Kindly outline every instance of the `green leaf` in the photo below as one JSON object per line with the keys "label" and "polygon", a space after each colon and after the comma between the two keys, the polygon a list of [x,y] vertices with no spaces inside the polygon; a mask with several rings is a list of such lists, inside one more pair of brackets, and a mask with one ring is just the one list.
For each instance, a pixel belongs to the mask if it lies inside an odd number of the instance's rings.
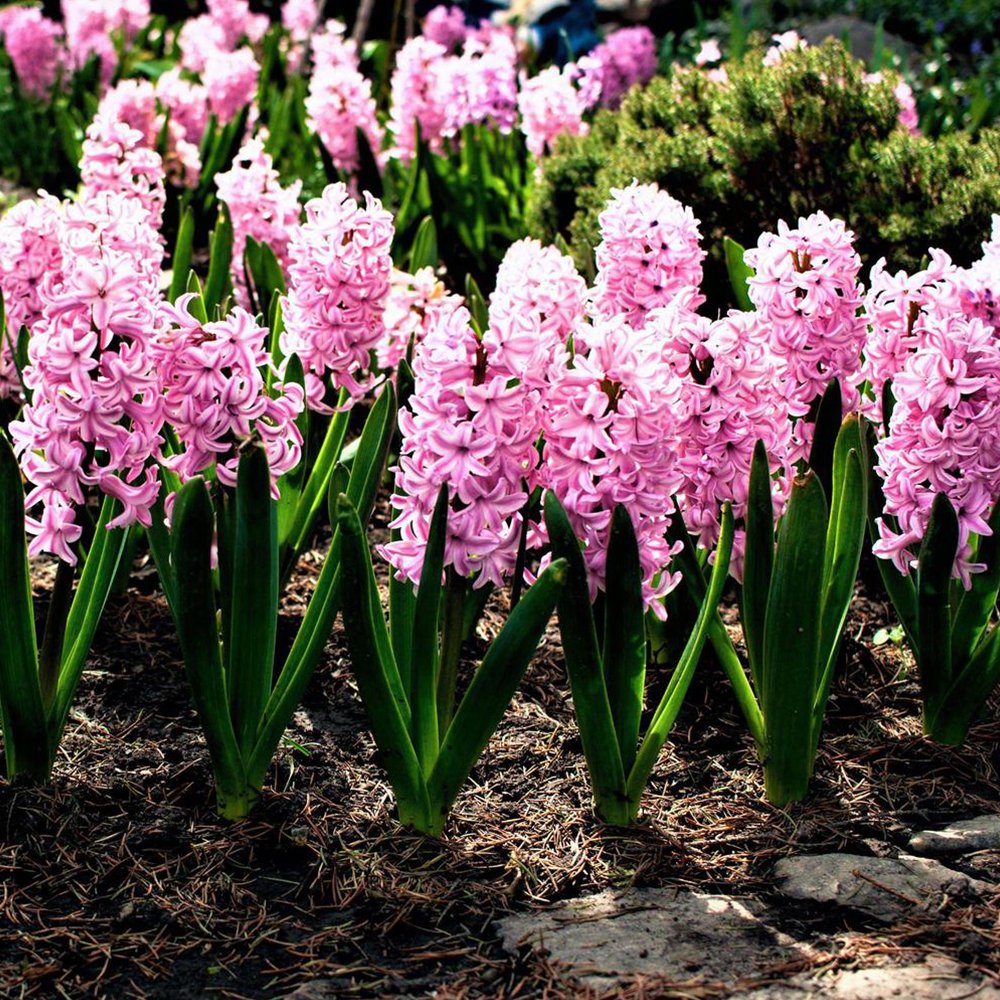
{"label": "green leaf", "polygon": [[25,535],[24,493],[19,465],[6,434],[0,432],[0,578],[4,582],[0,588],[0,719],[2,723],[8,778],[23,772],[42,782],[48,779],[52,757],[47,736],[47,728],[38,675],[38,657]]}
{"label": "green leaf", "polygon": [[400,821],[421,830],[427,827],[429,814],[427,790],[418,758],[410,737],[410,721],[407,701],[392,654],[366,539],[357,511],[345,494],[337,501],[337,520],[342,538],[343,612],[351,665],[381,759],[396,795]]}
{"label": "green leaf", "polygon": [[233,251],[233,229],[228,210],[224,205],[220,211],[218,221],[210,241],[210,257],[208,274],[206,278],[204,296],[205,307],[209,318],[214,319],[225,298],[229,295],[231,287],[230,271]]}
{"label": "green leaf", "polygon": [[624,505],[615,507],[609,540],[606,569],[606,589],[603,663],[609,701],[617,735],[623,769],[627,773],[632,767],[638,746],[640,720],[643,706],[646,668],[646,641],[641,569],[638,546],[630,515]]}
{"label": "green leaf", "polygon": [[746,516],[746,533],[743,582],[741,596],[741,617],[752,679],[759,698],[761,698],[764,684],[764,638],[768,596],[772,581],[774,558],[774,511],[771,490],[771,476],[767,453],[762,440],[755,445],[751,467]]}
{"label": "green leaf", "polygon": [[556,560],[545,571],[513,610],[500,633],[493,641],[482,663],[474,674],[443,740],[438,758],[428,782],[431,811],[431,833],[438,834],[458,793],[503,716],[536,650],[539,640],[547,625],[566,579],[567,569],[564,561]]}
{"label": "green leaf", "polygon": [[566,582],[558,600],[559,626],[577,720],[597,808],[606,817],[621,817],[623,822],[628,822],[628,805],[624,770],[607,690],[587,581],[587,571],[579,543],[562,506],[554,493],[549,490],[545,495],[544,514],[552,551],[556,558],[565,560],[567,568]]}
{"label": "green leaf", "polygon": [[425,267],[436,268],[439,262],[437,235],[436,227],[432,216],[427,216],[421,221],[411,247],[409,258],[409,271],[414,274],[419,270]]}
{"label": "green leaf", "polygon": [[919,668],[925,706],[932,715],[953,682],[951,655],[951,578],[959,540],[959,526],[955,510],[945,494],[938,494],[933,502],[931,515],[919,553],[917,580],[917,647],[915,652]]}
{"label": "green leaf", "polygon": [[[278,744],[302,698],[320,658],[340,608],[341,578],[341,543],[339,531],[335,530],[327,556],[290,650],[266,705],[257,741],[247,763],[247,783],[252,788],[260,788]],[[332,507],[336,499],[348,486],[348,472],[343,466],[337,466],[331,478],[329,492]]]}
{"label": "green leaf", "polygon": [[820,401],[815,422],[813,440],[809,457],[808,465],[816,474],[823,488],[825,496],[829,498],[833,496],[833,474],[834,454],[843,421],[843,405],[841,388],[838,380],[834,379],[830,383]]}
{"label": "green leaf", "polygon": [[211,551],[214,533],[214,520],[211,502],[203,480],[196,477],[183,486],[176,498],[173,511],[172,559],[177,585],[176,627],[193,698],[206,738],[215,774],[220,813],[237,818],[250,810],[244,768],[230,716],[221,656],[215,605],[215,590],[211,568]]}
{"label": "green leaf", "polygon": [[744,311],[753,311],[754,307],[749,295],[747,282],[749,278],[754,277],[755,273],[745,262],[745,249],[736,241],[727,236],[723,240],[728,273],[738,308]]}
{"label": "green leaf", "polygon": [[1000,586],[1000,504],[995,504],[989,522],[992,534],[981,537],[975,561],[985,564],[984,572],[972,574],[970,588],[962,593],[954,612],[952,627],[952,649],[951,656],[954,671],[962,671],[985,633],[996,608]]}
{"label": "green leaf", "polygon": [[168,298],[171,303],[175,302],[186,289],[191,268],[195,223],[193,211],[189,207],[184,209],[180,222],[171,264],[172,272]]}
{"label": "green leaf", "polygon": [[335,411],[329,420],[322,444],[306,480],[299,493],[294,510],[284,518],[279,539],[282,552],[282,584],[286,583],[300,556],[311,539],[317,518],[327,493],[333,470],[340,458],[350,418],[349,393],[342,389]]}
{"label": "green leaf", "polygon": [[58,743],[105,605],[113,585],[128,533],[122,528],[108,529],[109,522],[120,513],[120,505],[111,496],[107,496],[102,504],[92,543],[80,576],[67,619],[60,674],[54,701],[49,711],[49,733],[55,747]]}
{"label": "green leaf", "polygon": [[378,198],[382,198],[384,194],[384,188],[380,169],[374,152],[371,147],[367,136],[360,127],[356,127],[355,132],[357,141],[358,159],[359,164],[357,180],[359,191],[367,192]]}
{"label": "green leaf", "polygon": [[239,463],[236,491],[232,599],[233,603],[227,660],[230,712],[240,752],[246,758],[252,752],[272,685],[278,613],[278,569],[276,509],[270,493],[270,476],[266,454],[263,445],[253,444],[245,448]]}
{"label": "green leaf", "polygon": [[864,543],[867,507],[867,474],[862,463],[862,441],[859,416],[853,415],[845,420],[836,441],[832,470],[832,490],[829,522],[826,535],[823,621],[820,646],[820,663],[825,671],[818,692],[822,704],[817,704],[817,712],[822,714],[833,673],[842,634],[854,593],[856,577]]}
{"label": "green leaf", "polygon": [[474,330],[481,336],[487,328],[489,320],[486,302],[478,285],[472,275],[468,273],[466,277],[465,293],[466,304],[470,314]]}
{"label": "green leaf", "polygon": [[437,701],[439,657],[439,626],[442,592],[442,581],[449,503],[447,485],[441,485],[430,526],[414,610],[412,630],[410,677],[411,730],[413,743],[425,777],[430,774],[438,753],[439,741]]}
{"label": "green leaf", "polygon": [[766,724],[768,755],[765,765],[765,789],[769,800],[778,807],[805,797],[814,756],[813,708],[820,677],[819,662],[824,572],[824,548],[818,541],[825,537],[828,515],[823,490],[815,474],[809,471],[794,480],[788,506],[781,520],[764,626],[762,708]]}
{"label": "green leaf", "polygon": [[702,601],[697,619],[666,690],[663,695],[628,774],[626,786],[633,818],[637,813],[641,797],[660,751],[675,721],[699,662],[727,579],[734,535],[734,521],[730,507],[726,505],[723,510],[719,543],[716,548],[716,557],[707,591]]}
{"label": "green leaf", "polygon": [[933,702],[924,702],[924,731],[927,736],[945,745],[959,745],[964,742],[970,727],[981,714],[987,702],[1000,680],[1000,631],[995,627],[986,640],[977,648],[970,661],[961,668],[947,690]]}

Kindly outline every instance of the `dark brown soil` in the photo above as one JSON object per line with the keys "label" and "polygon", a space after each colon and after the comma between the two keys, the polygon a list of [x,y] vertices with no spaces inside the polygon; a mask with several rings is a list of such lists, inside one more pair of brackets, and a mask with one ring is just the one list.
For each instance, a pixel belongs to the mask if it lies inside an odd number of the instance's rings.
{"label": "dark brown soil", "polygon": [[[460,797],[444,839],[435,843],[402,831],[354,690],[338,625],[316,677],[271,773],[263,802],[250,821],[233,826],[216,818],[204,744],[193,714],[169,615],[159,595],[132,592],[109,603],[50,788],[0,786],[0,994],[12,997],[278,998],[315,979],[328,980],[328,996],[585,997],[586,991],[538,958],[505,956],[492,923],[509,910],[535,907],[609,887],[663,885],[774,898],[769,875],[776,859],[794,851],[842,850],[881,855],[903,846],[915,828],[998,809],[998,722],[980,725],[962,750],[937,748],[920,737],[918,691],[906,652],[890,642],[872,649],[872,636],[888,621],[886,605],[860,596],[855,605],[809,802],[782,812],[764,802],[760,768],[724,678],[706,662],[650,783],[642,825],[632,830],[602,828],[591,815],[587,780],[554,630],[550,630],[514,704]],[[887,953],[911,960],[922,952],[944,951],[980,972],[998,968],[1000,947],[995,908],[950,899],[940,911],[889,929],[785,903],[788,924],[819,939],[830,965],[848,966]],[[320,556],[312,553],[285,603],[280,639],[289,642]],[[619,996],[682,995],[647,983]],[[1000,877],[1000,856],[979,856],[978,869]],[[495,611],[482,628],[496,628]]]}

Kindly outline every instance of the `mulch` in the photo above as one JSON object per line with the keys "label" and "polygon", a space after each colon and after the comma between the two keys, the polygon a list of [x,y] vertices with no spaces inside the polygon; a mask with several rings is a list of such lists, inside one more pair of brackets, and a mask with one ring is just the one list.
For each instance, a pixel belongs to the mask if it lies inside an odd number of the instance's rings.
{"label": "mulch", "polygon": [[[262,803],[249,820],[235,826],[216,818],[204,744],[190,703],[173,628],[162,598],[150,586],[111,598],[49,788],[0,784],[0,994],[7,997],[274,998],[289,996],[597,997],[541,955],[503,953],[494,925],[508,911],[534,908],[611,887],[668,886],[776,900],[770,876],[775,860],[790,853],[835,850],[884,856],[904,847],[913,830],[1000,807],[1000,724],[996,707],[962,749],[937,747],[920,737],[918,688],[906,648],[871,640],[890,619],[884,601],[861,594],[851,615],[842,668],[834,688],[811,796],[805,804],[782,810],[767,805],[755,753],[720,670],[706,661],[651,779],[641,823],[633,829],[604,828],[594,820],[555,629],[549,629],[518,696],[460,797],[440,843],[406,833],[393,820],[393,803],[357,698],[339,625],[273,767]],[[789,929],[817,941],[813,966],[854,967],[942,952],[995,979],[1000,957],[996,902],[953,899],[889,929],[833,910],[786,903],[779,910]],[[284,602],[278,641],[288,645],[323,555],[309,553]],[[710,984],[669,984],[645,980],[614,992],[619,997],[720,995]],[[1000,852],[976,855],[977,870],[1000,880]],[[476,645],[496,629],[503,610],[495,604],[487,612]],[[800,967],[772,970],[778,979]]]}

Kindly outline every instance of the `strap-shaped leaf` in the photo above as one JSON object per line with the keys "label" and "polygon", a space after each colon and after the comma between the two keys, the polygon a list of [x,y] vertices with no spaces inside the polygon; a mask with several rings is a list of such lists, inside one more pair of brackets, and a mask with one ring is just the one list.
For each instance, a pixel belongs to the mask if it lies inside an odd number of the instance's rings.
{"label": "strap-shaped leaf", "polygon": [[81,573],[67,619],[60,672],[54,701],[49,710],[49,731],[53,747],[57,746],[103,611],[114,581],[128,533],[122,528],[108,529],[109,522],[121,512],[117,501],[108,495],[103,502],[89,552]]}
{"label": "strap-shaped leaf", "polygon": [[917,580],[917,645],[916,654],[925,704],[932,713],[953,682],[951,655],[951,578],[959,541],[959,527],[956,511],[944,493],[935,496],[925,535],[919,552]]}
{"label": "strap-shaped leaf", "polygon": [[763,441],[757,441],[754,451],[751,466],[746,516],[746,532],[743,581],[741,596],[741,616],[751,675],[760,700],[764,683],[764,639],[766,611],[774,564],[774,511],[771,490],[771,476],[767,453]]}
{"label": "strap-shaped leaf", "polygon": [[437,268],[439,261],[437,231],[433,216],[427,215],[420,223],[413,241],[409,256],[409,269],[412,274],[425,267]]}
{"label": "strap-shaped leaf", "polygon": [[985,571],[971,575],[971,587],[963,592],[954,611],[952,629],[952,665],[955,672],[960,673],[970,659],[984,635],[996,608],[1000,586],[1000,504],[995,504],[989,522],[992,534],[981,537],[975,561],[985,564]]}
{"label": "strap-shaped leaf", "polygon": [[534,654],[541,636],[549,621],[566,579],[567,567],[564,561],[556,559],[527,591],[491,645],[482,663],[474,674],[443,740],[438,758],[428,782],[431,811],[431,833],[439,832],[460,789],[502,718]]}
{"label": "strap-shaped leaf", "polygon": [[824,574],[824,540],[828,516],[826,501],[818,478],[810,471],[794,480],[788,505],[780,525],[764,627],[762,707],[767,731],[768,756],[765,765],[765,787],[769,801],[779,806],[805,797],[814,757],[813,711],[821,670],[819,662]]}
{"label": "strap-shaped leaf", "polygon": [[698,616],[676,668],[655,712],[627,778],[627,792],[633,811],[637,811],[639,802],[659,753],[675,721],[692,680],[719,604],[728,574],[734,534],[734,521],[730,507],[726,505],[723,510],[719,543],[716,548],[716,557],[707,591],[702,601]]}
{"label": "strap-shaped leaf", "polygon": [[748,279],[755,275],[754,270],[745,263],[745,249],[736,241],[727,236],[724,239],[724,248],[727,267],[730,283],[733,290],[738,308],[743,311],[753,311],[754,307],[748,292]]}
{"label": "strap-shaped leaf", "polygon": [[357,143],[358,159],[358,173],[357,180],[359,189],[363,192],[368,192],[376,197],[381,198],[385,192],[381,173],[376,156],[376,151],[372,149],[367,136],[360,127],[356,127],[355,131]]}
{"label": "strap-shaped leaf", "polygon": [[174,302],[187,289],[188,277],[191,271],[191,265],[195,225],[194,215],[190,207],[186,207],[182,213],[171,263],[172,268],[171,281],[168,294],[169,301]]}
{"label": "strap-shaped leaf", "polygon": [[196,477],[185,484],[177,495],[174,506],[171,556],[175,574],[177,602],[176,627],[193,698],[206,738],[215,773],[220,810],[227,813],[231,802],[235,812],[243,811],[247,792],[243,764],[231,720],[221,657],[215,606],[215,591],[210,561],[215,526],[211,502],[204,481]]}
{"label": "strap-shaped leaf", "polygon": [[228,209],[223,205],[220,211],[218,220],[210,242],[210,255],[209,268],[205,283],[204,300],[207,313],[210,319],[214,319],[221,304],[228,294],[231,287],[230,270],[233,251],[233,228]]}
{"label": "strap-shaped leaf", "polygon": [[606,565],[606,591],[603,660],[605,680],[623,768],[626,773],[631,769],[638,747],[639,729],[644,697],[646,665],[646,642],[642,576],[638,546],[631,518],[626,508],[620,504],[613,513]]}
{"label": "strap-shaped leaf", "polygon": [[449,508],[447,485],[441,485],[430,526],[414,610],[411,650],[410,684],[411,731],[413,742],[424,776],[429,775],[438,753],[440,739],[437,706],[439,652],[439,625],[442,590],[442,579]]}
{"label": "strap-shaped leaf", "polygon": [[618,810],[627,814],[627,800],[624,771],[608,695],[588,587],[586,567],[579,543],[561,503],[551,490],[545,496],[544,515],[553,555],[566,561],[567,572],[566,581],[558,600],[559,626],[577,721],[596,802],[606,815]]}
{"label": "strap-shaped leaf", "polygon": [[841,387],[838,379],[834,379],[830,382],[819,403],[815,421],[813,439],[810,451],[808,465],[818,477],[827,498],[833,497],[833,468],[835,459],[834,455],[840,435],[843,419],[843,404]]}
{"label": "strap-shaped leaf", "polygon": [[836,443],[832,473],[832,491],[829,522],[826,537],[823,623],[821,636],[820,663],[824,670],[823,679],[818,690],[819,698],[825,703],[844,626],[853,596],[859,563],[864,543],[867,506],[867,475],[861,459],[862,445],[859,418],[853,415],[845,421]]}
{"label": "strap-shaped leaf", "polygon": [[470,314],[473,328],[481,337],[488,325],[488,310],[486,301],[477,283],[471,274],[466,274],[465,293],[466,305]]}
{"label": "strap-shaped leaf", "polygon": [[979,645],[971,659],[963,668],[955,664],[957,675],[948,688],[934,703],[926,702],[924,708],[924,731],[927,736],[945,745],[958,745],[964,742],[970,727],[980,715],[990,696],[1000,682],[1000,629],[994,628],[986,640]]}
{"label": "strap-shaped leaf", "polygon": [[321,446],[306,480],[300,491],[295,508],[291,515],[286,515],[286,527],[279,537],[282,550],[282,581],[286,582],[311,536],[320,510],[327,495],[331,475],[340,458],[350,418],[349,395],[346,390],[342,390],[338,399],[338,405],[328,424]]}
{"label": "strap-shaped leaf", "polygon": [[337,518],[342,540],[343,612],[352,668],[381,758],[395,792],[401,822],[424,828],[429,814],[427,789],[410,735],[410,721],[407,702],[392,655],[367,543],[357,512],[346,495],[340,495],[337,504]]}
{"label": "strap-shaped leaf", "polygon": [[39,684],[36,640],[25,535],[24,494],[20,469],[6,434],[0,433],[0,578],[3,582],[0,588],[0,719],[2,723],[8,777],[24,772],[40,780],[47,779],[51,760],[45,715]]}
{"label": "strap-shaped leaf", "polygon": [[[279,742],[303,696],[331,632],[340,606],[341,566],[341,542],[339,530],[335,529],[329,550],[291,648],[266,705],[257,741],[247,763],[247,780],[250,787],[259,788]],[[342,466],[336,466],[330,484],[330,507],[334,508],[336,498],[348,488],[348,471]],[[335,514],[330,521],[336,526]]]}
{"label": "strap-shaped leaf", "polygon": [[239,462],[236,488],[231,630],[228,660],[228,690],[233,727],[241,754],[247,758],[255,745],[264,709],[271,692],[273,674],[278,610],[278,565],[276,511],[270,492],[270,474],[264,446],[254,444],[245,448]]}

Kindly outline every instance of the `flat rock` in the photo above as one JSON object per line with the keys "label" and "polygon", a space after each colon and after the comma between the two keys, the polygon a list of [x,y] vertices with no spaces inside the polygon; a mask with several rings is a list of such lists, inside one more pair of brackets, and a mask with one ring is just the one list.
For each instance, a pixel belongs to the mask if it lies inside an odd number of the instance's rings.
{"label": "flat rock", "polygon": [[904,855],[895,859],[832,853],[784,858],[776,864],[775,873],[779,889],[788,897],[824,904],[830,903],[860,911],[885,922],[893,922],[911,911],[925,907],[939,894],[967,890],[978,891],[985,888],[983,884],[930,859]]}
{"label": "flat rock", "polygon": [[974,818],[955,822],[940,830],[921,831],[913,835],[909,842],[908,849],[916,854],[935,854],[939,855],[971,853],[975,851],[1000,849],[1000,815],[989,814]]}
{"label": "flat rock", "polygon": [[835,972],[824,972],[818,975],[798,974],[785,981],[779,986],[769,986],[765,989],[733,994],[731,1000],[812,1000],[887,1000],[898,997],[902,1000],[960,1000],[974,996],[978,1000],[1000,1000],[1000,990],[985,983],[982,977],[964,977],[960,966],[953,960],[941,955],[930,955],[924,962],[906,965],[889,965]]}
{"label": "flat rock", "polygon": [[[732,988],[768,977],[766,967],[808,957],[812,950],[767,924],[768,909],[761,902],[668,889],[637,889],[622,893],[608,891],[573,901],[555,910],[509,916],[498,923],[505,949],[514,953],[525,943],[545,952],[554,960],[568,967],[567,971],[597,989],[611,988],[618,981],[639,976],[655,977],[679,984],[706,984]],[[758,995],[775,998],[797,995],[780,986]]]}
{"label": "flat rock", "polygon": [[798,28],[799,33],[810,45],[820,45],[825,39],[847,40],[851,54],[870,64],[877,55],[882,55],[876,49],[880,41],[883,48],[888,48],[904,56],[912,53],[912,46],[900,38],[884,31],[880,34],[876,26],[869,22],[847,15],[837,14],[825,19],[806,24]]}

